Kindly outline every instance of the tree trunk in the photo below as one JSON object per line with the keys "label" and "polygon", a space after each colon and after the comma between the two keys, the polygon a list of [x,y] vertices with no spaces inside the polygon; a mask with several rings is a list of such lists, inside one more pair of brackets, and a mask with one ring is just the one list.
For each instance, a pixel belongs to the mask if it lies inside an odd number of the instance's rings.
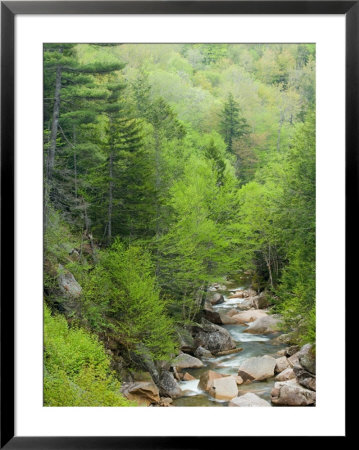
{"label": "tree trunk", "polygon": [[[54,107],[53,112],[51,132],[50,139],[50,145],[48,154],[46,175],[48,180],[51,180],[54,166],[56,149],[56,142],[58,130],[60,109],[60,97],[61,87],[62,69],[62,65],[58,65],[56,71],[56,75],[54,101]],[[61,48],[58,52],[62,53],[63,49]]]}

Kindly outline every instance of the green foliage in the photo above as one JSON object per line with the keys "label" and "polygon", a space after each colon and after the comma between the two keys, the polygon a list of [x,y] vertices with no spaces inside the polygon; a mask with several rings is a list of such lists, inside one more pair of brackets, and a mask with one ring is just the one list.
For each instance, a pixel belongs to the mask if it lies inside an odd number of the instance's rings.
{"label": "green foliage", "polygon": [[298,328],[297,333],[297,338],[300,343],[315,342],[315,197],[315,117],[313,112],[309,112],[306,122],[299,127],[289,156],[288,181],[284,194],[283,202],[286,206],[287,217],[283,236],[287,241],[288,263],[284,271],[278,292],[282,301],[278,309],[283,313],[288,329]]}
{"label": "green foliage", "polygon": [[[130,354],[146,349],[153,359],[169,358],[175,347],[175,326],[196,321],[208,284],[226,275],[252,270],[252,285],[258,289],[268,289],[275,302],[274,309],[283,315],[283,325],[298,343],[315,342],[315,48],[313,44],[49,44],[44,47],[44,143],[45,161],[55,149],[53,172],[46,171],[45,190],[45,292],[47,303],[60,309],[62,303],[57,284],[59,263],[72,272],[83,288],[83,297],[67,304],[72,324],[81,324],[105,339],[115,340],[119,353]],[[115,396],[118,390],[101,345],[85,331],[67,328],[61,318],[48,316],[49,356],[45,372],[46,396],[48,404],[115,404],[124,400]]]}
{"label": "green foliage", "polygon": [[110,360],[106,354],[103,346],[96,337],[81,329],[70,329],[64,317],[58,316],[52,317],[49,310],[45,305],[44,312],[44,406],[136,406],[121,395],[120,390],[120,384],[110,369]]}
{"label": "green foliage", "polygon": [[232,94],[230,93],[222,111],[220,127],[225,141],[227,145],[228,152],[233,153],[233,142],[235,138],[240,139],[249,133],[249,127],[245,118],[239,116],[239,108],[238,104],[234,99]]}
{"label": "green foliage", "polygon": [[146,347],[153,358],[158,359],[166,357],[174,351],[173,326],[171,319],[166,315],[166,304],[160,297],[153,272],[154,272],[149,253],[137,246],[131,246],[125,249],[118,239],[108,250],[102,253],[99,262],[90,274],[84,287],[84,296],[83,305],[85,317],[92,329],[99,331],[105,331],[119,342],[126,348],[135,351],[141,343]]}
{"label": "green foliage", "polygon": [[183,320],[192,320],[199,311],[207,285],[218,277],[223,276],[236,266],[235,248],[232,241],[233,237],[230,230],[231,219],[227,209],[235,206],[234,181],[230,174],[223,175],[223,187],[218,182],[218,172],[213,166],[212,162],[205,158],[200,158],[193,155],[188,161],[181,180],[177,181],[172,187],[169,193],[168,205],[172,213],[170,219],[170,226],[168,232],[159,239],[154,257],[156,259],[158,280],[163,289],[177,299],[177,305],[172,305],[173,310],[180,314]]}

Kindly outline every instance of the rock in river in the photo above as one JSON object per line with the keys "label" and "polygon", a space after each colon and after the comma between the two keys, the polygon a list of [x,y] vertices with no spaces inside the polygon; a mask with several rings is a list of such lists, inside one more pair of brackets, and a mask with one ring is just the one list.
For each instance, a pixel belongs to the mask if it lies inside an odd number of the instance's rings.
{"label": "rock in river", "polygon": [[209,370],[205,372],[200,376],[200,380],[198,386],[201,389],[208,392],[211,388],[213,386],[214,380],[228,376],[228,375],[223,374],[210,370]]}
{"label": "rock in river", "polygon": [[269,315],[268,315],[261,317],[249,324],[248,328],[244,331],[246,332],[256,334],[267,334],[272,333],[278,330],[278,327],[279,319]]}
{"label": "rock in river", "polygon": [[246,311],[243,311],[237,314],[232,316],[232,320],[239,324],[243,324],[256,321],[257,319],[268,316],[266,312],[261,310],[250,310]]}
{"label": "rock in river", "polygon": [[306,369],[309,373],[315,374],[316,372],[316,359],[314,349],[313,351],[313,346],[309,344],[305,345],[307,346],[303,346],[300,352],[299,361],[302,367]]}
{"label": "rock in river", "polygon": [[191,375],[190,374],[186,372],[183,377],[183,381],[189,381],[196,380],[196,378]]}
{"label": "rock in river", "polygon": [[313,391],[316,391],[316,376],[308,371],[302,367],[298,365],[293,366],[293,371],[299,384],[304,387]]}
{"label": "rock in river", "polygon": [[292,367],[299,364],[307,370],[312,373],[315,374],[315,355],[313,350],[313,346],[310,344],[306,344],[297,352],[287,359]]}
{"label": "rock in river", "polygon": [[272,406],[268,402],[261,398],[257,395],[249,392],[233,399],[229,402],[228,406],[237,407],[268,407]]}
{"label": "rock in river", "polygon": [[215,305],[219,304],[224,303],[224,299],[223,295],[218,293],[215,293],[209,297],[209,300],[208,300],[211,305]]}
{"label": "rock in river", "polygon": [[147,406],[153,403],[157,403],[160,401],[159,390],[157,386],[152,382],[144,382],[123,383],[121,387],[121,391],[126,398],[136,401],[138,404]]}
{"label": "rock in river", "polygon": [[213,384],[209,391],[209,394],[216,399],[221,400],[230,400],[238,395],[238,389],[236,381],[233,376],[225,376],[227,377],[217,378],[213,380]]}
{"label": "rock in river", "polygon": [[204,306],[203,307],[203,314],[204,316],[209,322],[217,324],[222,324],[221,316],[220,316],[219,312],[215,311],[214,310],[212,306],[209,302],[205,302]]}
{"label": "rock in river", "polygon": [[210,351],[206,349],[203,347],[200,346],[195,350],[194,355],[197,358],[212,358],[213,356]]}
{"label": "rock in river", "polygon": [[265,356],[252,357],[244,361],[239,368],[238,375],[241,376],[244,382],[250,382],[254,380],[264,380],[274,376],[274,369],[276,365],[276,360],[272,357],[267,355],[263,355]]}
{"label": "rock in river", "polygon": [[291,379],[294,379],[296,376],[293,369],[290,367],[289,367],[283,371],[276,376],[275,379],[277,381],[287,381]]}
{"label": "rock in river", "polygon": [[257,296],[253,297],[253,303],[256,309],[261,309],[266,308],[269,306],[269,302],[267,296],[264,292],[262,292]]}
{"label": "rock in river", "polygon": [[276,359],[275,373],[279,373],[290,367],[290,365],[286,357],[284,356],[281,357]]}
{"label": "rock in river", "polygon": [[176,368],[177,370],[188,369],[186,368],[191,368],[195,369],[203,367],[203,362],[197,358],[192,356],[188,354],[183,353],[179,355],[172,361],[171,366]]}
{"label": "rock in river", "polygon": [[174,398],[182,396],[182,392],[172,373],[167,371],[165,371],[161,374],[159,382],[159,387],[161,396]]}
{"label": "rock in river", "polygon": [[203,318],[201,324],[193,327],[193,335],[195,339],[197,346],[201,346],[209,350],[213,354],[221,351],[233,349],[237,346],[236,345],[229,332],[224,328],[209,322],[204,319]]}
{"label": "rock in river", "polygon": [[271,399],[272,403],[276,405],[293,406],[306,406],[315,404],[316,398],[316,394],[312,390],[306,389],[301,386],[294,379],[289,381],[283,382],[276,382],[271,392]]}

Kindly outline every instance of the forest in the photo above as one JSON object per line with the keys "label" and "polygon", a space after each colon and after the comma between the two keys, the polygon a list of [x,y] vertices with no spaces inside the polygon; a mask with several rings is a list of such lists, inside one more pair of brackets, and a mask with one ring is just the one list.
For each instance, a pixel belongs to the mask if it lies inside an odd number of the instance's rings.
{"label": "forest", "polygon": [[44,406],[315,406],[315,141],[315,44],[64,44],[43,44],[44,262]]}

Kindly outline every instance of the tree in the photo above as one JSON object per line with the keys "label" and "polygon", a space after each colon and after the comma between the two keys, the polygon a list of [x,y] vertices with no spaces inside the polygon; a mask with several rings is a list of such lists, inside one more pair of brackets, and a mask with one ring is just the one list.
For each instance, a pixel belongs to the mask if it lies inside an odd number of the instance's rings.
{"label": "tree", "polygon": [[287,243],[287,258],[288,262],[284,270],[278,290],[279,301],[278,310],[284,315],[284,323],[287,330],[296,330],[296,335],[292,337],[301,344],[309,342],[315,343],[315,320],[316,294],[315,285],[316,281],[315,274],[315,255],[316,243],[315,230],[316,216],[315,197],[316,181],[315,158],[315,115],[313,111],[309,111],[306,120],[297,130],[293,145],[288,156],[288,182],[284,189],[282,202],[283,208],[283,214],[286,218],[286,225],[283,229],[283,238]]}
{"label": "tree", "polygon": [[224,105],[221,115],[220,129],[227,147],[227,152],[233,153],[233,139],[240,139],[249,133],[249,127],[245,118],[240,116],[239,113],[240,109],[238,103],[234,99],[233,95],[230,93]]}
{"label": "tree", "polygon": [[204,158],[193,155],[187,162],[182,179],[177,181],[170,190],[170,196],[167,201],[171,212],[169,231],[159,240],[159,251],[154,256],[158,267],[157,276],[162,289],[167,295],[176,300],[171,306],[173,314],[182,321],[192,321],[200,310],[208,284],[229,272],[235,267],[236,256],[235,247],[232,242],[233,236],[230,230],[230,217],[228,213],[234,206],[233,184],[228,176],[223,186],[218,186],[216,173],[211,162]]}
{"label": "tree", "polygon": [[104,89],[95,82],[95,75],[109,73],[124,68],[123,62],[112,63],[94,62],[90,64],[82,64],[78,61],[75,44],[45,44],[44,49],[44,123],[48,125],[50,132],[44,135],[48,139],[44,146],[46,153],[45,182],[45,190],[44,195],[45,201],[44,225],[46,229],[48,210],[48,201],[50,200],[54,203],[60,203],[60,207],[64,208],[63,199],[67,197],[69,201],[68,210],[73,206],[72,195],[64,195],[61,179],[67,173],[62,163],[56,173],[60,180],[54,180],[54,174],[56,163],[56,154],[59,148],[69,146],[73,157],[73,167],[74,173],[72,177],[74,181],[76,203],[77,199],[77,138],[81,124],[92,122],[96,119],[96,112],[90,105],[90,101],[99,100],[106,95]]}
{"label": "tree", "polygon": [[149,253],[142,248],[135,246],[126,247],[117,239],[108,250],[101,253],[99,262],[89,276],[84,289],[84,298],[83,303],[84,317],[92,329],[98,332],[103,331],[125,349],[136,352],[144,345],[153,359],[167,358],[174,351],[173,326],[172,320],[166,315],[166,303],[161,299],[154,275],[154,269]]}
{"label": "tree", "polygon": [[[44,47],[44,68],[46,84],[45,85],[45,96],[48,83],[51,79],[55,78],[54,86],[51,90],[53,96],[45,97],[46,101],[45,104],[53,105],[52,109],[51,130],[48,155],[46,166],[46,175],[48,180],[51,180],[55,163],[56,143],[59,123],[61,103],[71,102],[74,97],[81,96],[92,95],[91,90],[85,88],[85,84],[92,80],[89,74],[107,73],[119,70],[125,66],[121,63],[113,64],[107,64],[97,63],[86,65],[79,64],[76,58],[75,48],[75,44],[46,44]],[[45,116],[49,109],[45,108]]]}

